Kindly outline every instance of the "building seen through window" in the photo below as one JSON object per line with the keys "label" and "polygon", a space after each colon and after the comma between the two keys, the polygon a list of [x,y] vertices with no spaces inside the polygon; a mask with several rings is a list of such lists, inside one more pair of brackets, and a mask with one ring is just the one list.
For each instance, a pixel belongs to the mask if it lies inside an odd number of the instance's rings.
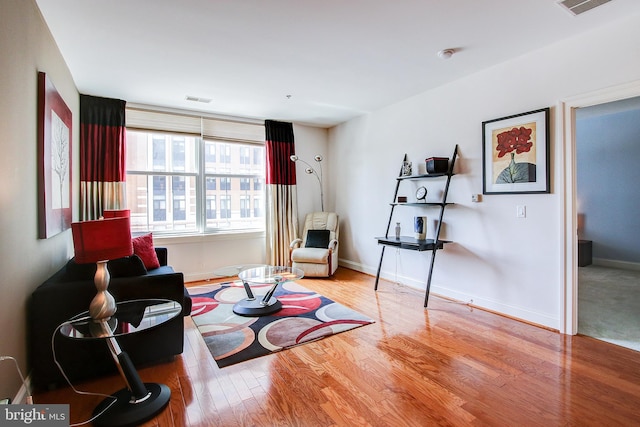
{"label": "building seen through window", "polygon": [[241,142],[162,131],[127,129],[127,207],[131,213],[132,232],[152,232],[160,234],[201,233],[229,231],[264,230],[264,187],[265,163],[264,145],[250,141]]}

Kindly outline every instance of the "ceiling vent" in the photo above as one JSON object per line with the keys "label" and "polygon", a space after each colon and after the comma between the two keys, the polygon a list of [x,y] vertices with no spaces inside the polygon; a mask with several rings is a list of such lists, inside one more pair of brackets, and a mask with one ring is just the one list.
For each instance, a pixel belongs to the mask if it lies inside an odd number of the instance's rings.
{"label": "ceiling vent", "polygon": [[581,14],[604,4],[612,0],[564,0],[557,3],[567,10],[574,16]]}
{"label": "ceiling vent", "polygon": [[192,96],[186,96],[185,99],[189,101],[199,102],[204,103],[208,103],[212,102],[212,99],[198,97]]}

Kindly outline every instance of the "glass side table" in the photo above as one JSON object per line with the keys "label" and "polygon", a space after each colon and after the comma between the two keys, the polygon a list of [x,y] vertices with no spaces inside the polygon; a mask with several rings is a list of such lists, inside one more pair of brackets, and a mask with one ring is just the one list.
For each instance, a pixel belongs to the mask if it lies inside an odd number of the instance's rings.
{"label": "glass side table", "polygon": [[[261,316],[271,314],[279,311],[282,307],[282,303],[276,299],[273,295],[278,285],[285,282],[299,280],[304,276],[304,272],[300,269],[296,268],[279,266],[264,266],[241,271],[238,275],[244,286],[247,296],[235,304],[233,308],[234,313],[243,316]],[[262,298],[256,298],[253,293],[250,287],[250,283],[259,284],[273,284],[267,292]]]}
{"label": "glass side table", "polygon": [[163,384],[153,383],[143,383],[128,355],[121,350],[116,339],[119,336],[131,334],[157,327],[181,314],[182,308],[178,302],[164,299],[146,299],[117,302],[117,311],[110,319],[102,321],[93,321],[87,311],[71,318],[60,327],[61,334],[70,339],[84,339],[105,340],[127,388],[115,392],[111,398],[106,398],[95,408],[93,415],[98,416],[93,424],[97,426],[120,426],[137,425],[150,419],[163,410],[170,400],[171,393],[169,387]]}

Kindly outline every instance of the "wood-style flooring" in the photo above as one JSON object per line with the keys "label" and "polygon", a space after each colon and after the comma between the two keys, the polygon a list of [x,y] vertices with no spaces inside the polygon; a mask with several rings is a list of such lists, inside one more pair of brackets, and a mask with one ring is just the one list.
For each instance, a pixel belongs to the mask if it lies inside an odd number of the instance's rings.
{"label": "wood-style flooring", "polygon": [[[171,402],[163,412],[143,426],[442,426],[640,426],[640,353],[583,336],[568,336],[431,295],[428,311],[423,308],[423,293],[381,280],[378,292],[373,291],[374,277],[340,267],[332,279],[301,279],[302,285],[375,319],[375,323],[271,355],[221,369],[216,365],[191,319],[185,318],[185,352],[172,362],[141,368],[139,373],[143,381],[166,383],[172,390]],[[35,403],[69,403],[72,424],[88,419],[100,398],[75,394],[70,388],[34,395]],[[123,387],[119,377],[115,376],[75,385],[78,389],[111,393]]]}

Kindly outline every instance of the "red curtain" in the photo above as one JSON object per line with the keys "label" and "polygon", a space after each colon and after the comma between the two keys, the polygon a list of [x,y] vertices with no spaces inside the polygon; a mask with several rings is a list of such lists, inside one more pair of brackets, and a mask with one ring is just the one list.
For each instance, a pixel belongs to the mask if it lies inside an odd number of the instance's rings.
{"label": "red curtain", "polygon": [[281,266],[289,266],[289,247],[292,241],[297,237],[298,223],[297,196],[295,164],[290,158],[295,152],[293,124],[268,120],[265,122],[266,144],[266,178],[267,200],[266,214],[267,254],[267,262],[272,265]]}
{"label": "red curtain", "polygon": [[266,163],[267,167],[266,174],[266,183],[277,185],[296,185],[296,173],[295,162],[291,161],[290,156],[295,154],[295,145],[292,124],[268,120],[265,121],[266,143]]}
{"label": "red curtain", "polygon": [[80,220],[91,220],[99,218],[106,209],[125,209],[125,186],[126,168],[125,148],[126,144],[125,111],[125,101],[84,95],[80,95],[80,207]]}

